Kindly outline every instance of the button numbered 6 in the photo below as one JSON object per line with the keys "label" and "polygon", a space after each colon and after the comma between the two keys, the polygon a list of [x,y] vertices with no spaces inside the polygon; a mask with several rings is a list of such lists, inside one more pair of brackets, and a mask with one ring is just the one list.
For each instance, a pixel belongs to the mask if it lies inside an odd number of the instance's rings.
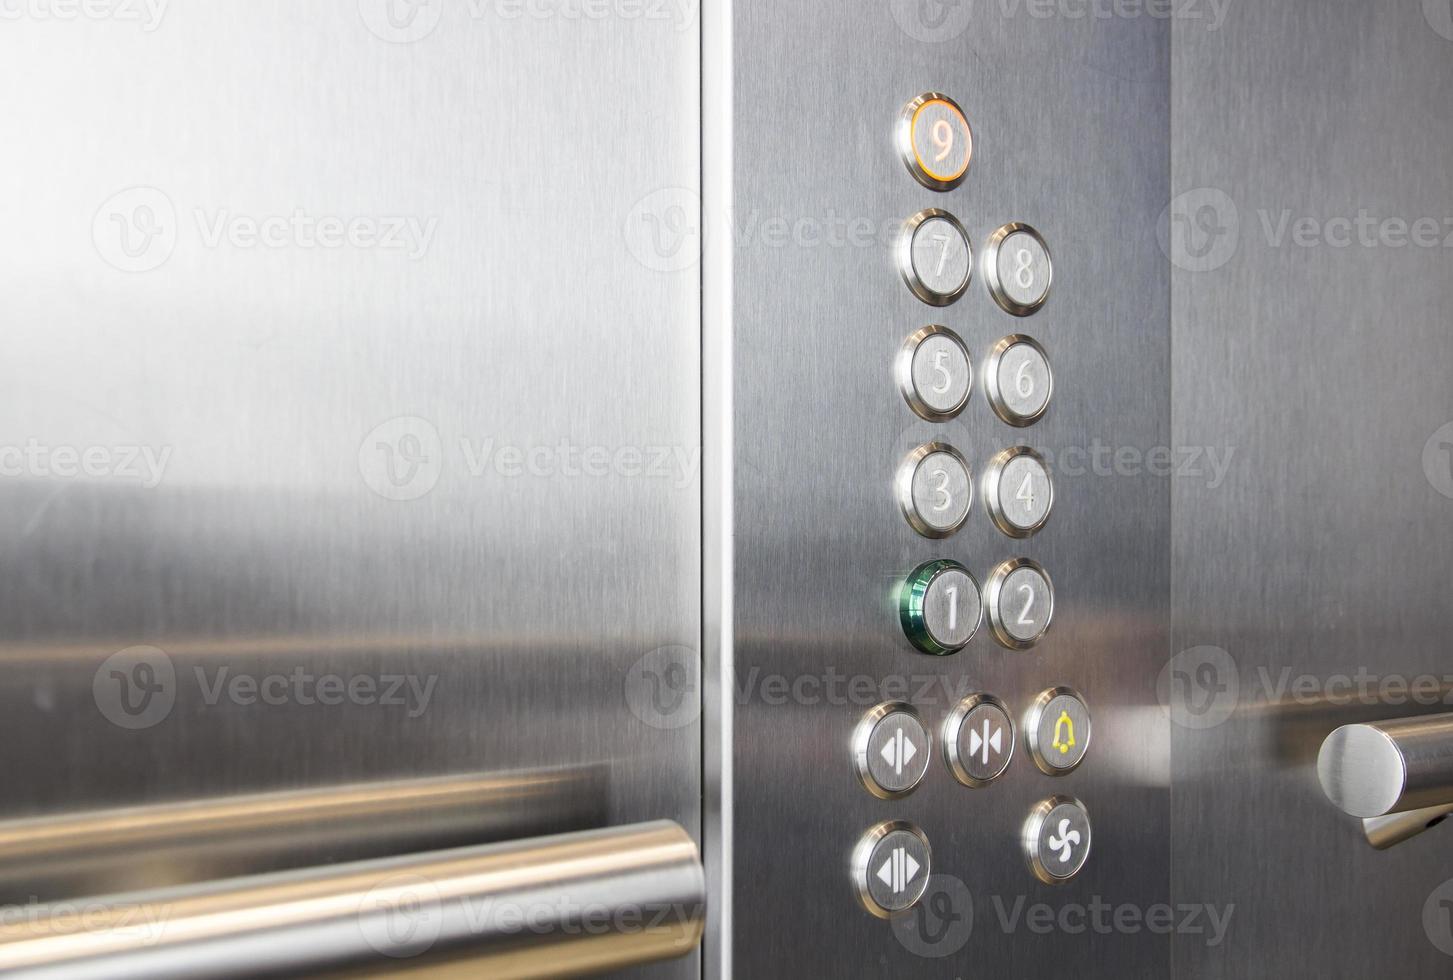
{"label": "button numbered 6", "polygon": [[995,413],[1005,422],[1018,428],[1032,425],[1044,416],[1050,404],[1054,381],[1047,354],[1038,342],[1025,335],[1011,335],[998,342],[985,363],[984,374],[986,394]]}

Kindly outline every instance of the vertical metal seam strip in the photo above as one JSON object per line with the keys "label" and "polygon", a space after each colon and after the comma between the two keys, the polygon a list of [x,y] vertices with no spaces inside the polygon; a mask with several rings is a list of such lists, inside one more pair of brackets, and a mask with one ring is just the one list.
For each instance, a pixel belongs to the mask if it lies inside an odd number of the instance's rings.
{"label": "vertical metal seam strip", "polygon": [[702,327],[703,543],[703,730],[704,854],[708,883],[708,918],[703,960],[704,975],[713,980],[728,980],[732,976],[733,678],[734,497],[733,492],[733,267],[730,235],[724,224],[713,228],[713,216],[725,220],[730,216],[733,186],[732,0],[703,0],[698,21],[701,34],[701,131]]}

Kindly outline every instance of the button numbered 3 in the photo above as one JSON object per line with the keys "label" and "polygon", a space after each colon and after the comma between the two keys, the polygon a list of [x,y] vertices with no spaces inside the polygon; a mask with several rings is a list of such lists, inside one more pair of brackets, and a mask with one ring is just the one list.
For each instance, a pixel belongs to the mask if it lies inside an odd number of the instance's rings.
{"label": "button numbered 3", "polygon": [[915,450],[902,462],[896,481],[896,489],[900,507],[911,526],[923,536],[936,539],[948,537],[960,529],[970,515],[973,493],[973,481],[969,466],[963,455],[951,446],[941,443],[930,443]]}

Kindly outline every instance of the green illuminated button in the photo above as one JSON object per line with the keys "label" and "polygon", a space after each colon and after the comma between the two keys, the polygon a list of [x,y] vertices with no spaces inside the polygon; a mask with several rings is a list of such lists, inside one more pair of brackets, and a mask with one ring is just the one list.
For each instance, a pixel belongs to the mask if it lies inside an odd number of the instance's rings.
{"label": "green illuminated button", "polygon": [[956,653],[968,644],[979,628],[982,617],[982,604],[978,582],[963,566],[953,560],[935,560],[919,566],[904,580],[899,599],[900,618],[906,636],[920,650],[931,655],[946,655]]}

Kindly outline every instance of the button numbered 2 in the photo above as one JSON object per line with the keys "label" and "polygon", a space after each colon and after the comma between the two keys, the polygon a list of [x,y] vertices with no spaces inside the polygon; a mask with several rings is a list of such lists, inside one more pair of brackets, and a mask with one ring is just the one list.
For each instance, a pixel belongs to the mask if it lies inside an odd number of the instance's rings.
{"label": "button numbered 2", "polygon": [[998,642],[1008,649],[1023,650],[1031,648],[1041,640],[1051,625],[1054,613],[1054,590],[1048,575],[1038,563],[1026,558],[1018,558],[1002,563],[991,576],[984,594],[991,631]]}

